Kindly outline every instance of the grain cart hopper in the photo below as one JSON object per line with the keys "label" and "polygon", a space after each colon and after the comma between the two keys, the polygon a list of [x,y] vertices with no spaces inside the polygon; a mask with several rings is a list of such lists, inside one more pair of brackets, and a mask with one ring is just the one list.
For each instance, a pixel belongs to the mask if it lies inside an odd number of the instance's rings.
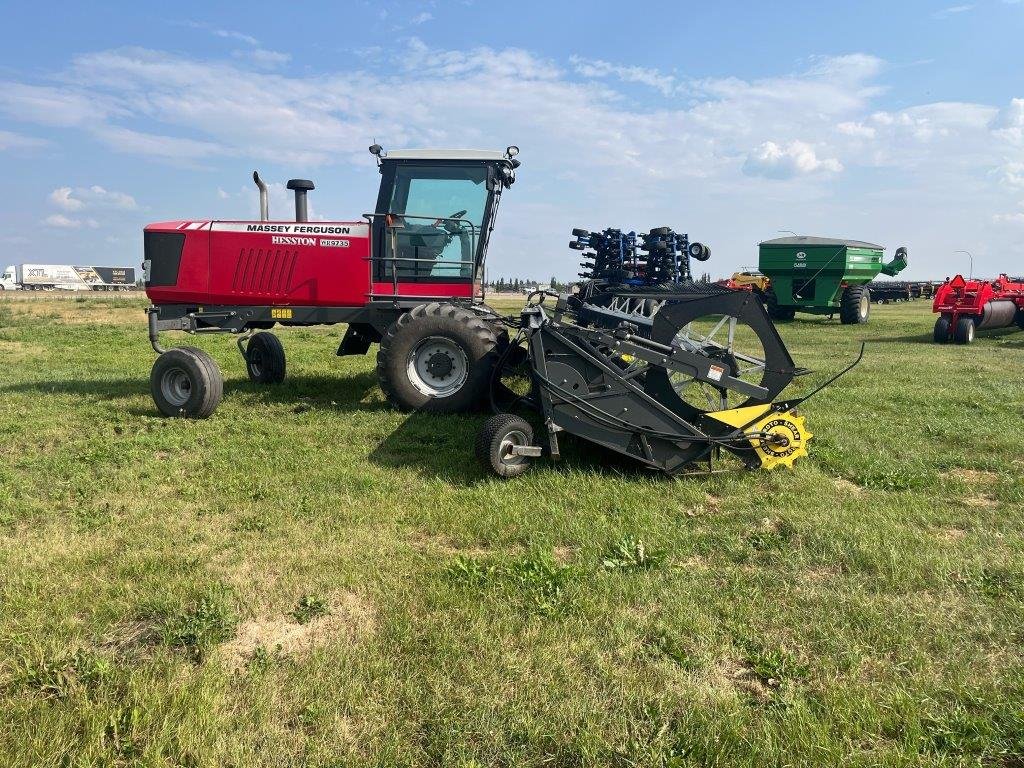
{"label": "grain cart hopper", "polygon": [[309,180],[293,179],[286,185],[295,194],[295,219],[270,220],[267,187],[256,172],[253,177],[260,193],[261,217],[256,221],[196,219],[151,224],[144,229],[145,287],[152,304],[148,311],[150,341],[159,355],[151,371],[151,392],[158,409],[167,416],[210,417],[221,399],[223,382],[217,364],[204,351],[191,347],[164,349],[159,334],[170,330],[192,333],[235,333],[250,379],[260,383],[280,383],[287,371],[283,346],[271,327],[348,324],[337,355],[363,354],[378,342],[377,373],[382,390],[398,408],[448,412],[470,409],[486,391],[495,356],[508,335],[495,314],[483,304],[484,261],[502,193],[515,181],[518,147],[500,151],[456,150],[408,150],[385,153],[379,145],[371,146],[382,177],[374,210],[350,221],[309,221],[307,195],[315,187]]}
{"label": "grain cart hopper", "polygon": [[838,311],[842,324],[867,323],[870,313],[870,291],[866,285],[880,273],[893,277],[907,267],[907,249],[900,247],[891,263],[882,263],[884,246],[858,241],[802,236],[766,240],[759,245],[759,270],[770,279],[770,286],[764,295],[770,316],[775,319],[790,320],[799,312],[832,315]]}
{"label": "grain cart hopper", "polygon": [[1004,274],[992,281],[966,280],[959,274],[936,289],[932,312],[939,313],[933,332],[934,342],[946,343],[952,340],[960,344],[972,343],[977,330],[1004,328],[1015,324],[1024,330],[1024,278],[1011,278]]}

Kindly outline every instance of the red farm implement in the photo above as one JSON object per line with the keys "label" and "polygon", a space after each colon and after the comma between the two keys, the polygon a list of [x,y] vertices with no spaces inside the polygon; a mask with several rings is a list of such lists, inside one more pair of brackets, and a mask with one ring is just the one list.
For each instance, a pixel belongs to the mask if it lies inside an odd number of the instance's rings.
{"label": "red farm implement", "polygon": [[977,330],[1002,328],[1016,324],[1024,330],[1024,278],[1011,279],[1005,273],[993,281],[965,280],[960,274],[946,282],[937,289],[932,311],[939,314],[934,327],[934,340],[938,343],[948,343],[951,339],[957,343],[964,344],[972,342]]}

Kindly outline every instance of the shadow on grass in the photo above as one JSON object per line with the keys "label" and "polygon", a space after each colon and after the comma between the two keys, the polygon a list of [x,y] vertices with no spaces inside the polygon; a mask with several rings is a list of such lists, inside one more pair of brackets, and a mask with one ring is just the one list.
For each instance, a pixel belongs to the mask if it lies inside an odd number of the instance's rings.
{"label": "shadow on grass", "polygon": [[[469,486],[494,477],[480,465],[475,456],[476,435],[490,413],[443,415],[412,413],[369,454],[370,461],[384,468],[413,468],[425,477],[437,477],[458,485]],[[341,413],[391,411],[391,405],[381,398],[363,402],[377,387],[376,373],[370,371],[347,377],[321,376],[299,376],[287,379],[280,385],[258,385],[246,379],[233,379],[225,381],[225,399],[242,394],[263,403],[291,405],[296,413],[312,410]],[[556,463],[546,456],[534,460],[534,471],[549,468],[564,471],[592,472],[629,478],[667,477],[615,452],[563,433],[560,439],[562,459]],[[0,393],[65,394],[100,400],[116,400],[150,394],[148,378],[94,379],[27,382],[0,387]],[[132,416],[153,417],[158,415],[156,407],[133,407],[125,411]],[[546,446],[546,432],[535,424],[536,442]]]}
{"label": "shadow on grass", "polygon": [[[903,336],[871,338],[870,342],[891,342],[935,344],[932,330],[921,334]],[[1016,326],[1012,325],[1003,328],[978,331],[976,337],[976,341],[989,340],[1000,341],[1021,331]],[[1016,346],[1018,342],[1010,341],[1001,344],[1002,349],[1008,346]]]}
{"label": "shadow on grass", "polygon": [[[368,456],[370,461],[384,468],[412,468],[425,477],[441,478],[450,483],[466,487],[497,478],[477,460],[475,446],[478,431],[491,414],[486,412],[458,415],[410,414],[401,425],[389,434]],[[532,460],[531,472],[548,470],[590,472],[633,479],[668,476],[654,471],[616,452],[562,433],[560,437],[561,460],[555,463],[546,455]],[[535,424],[535,443],[547,446],[546,432]]]}
{"label": "shadow on grass", "polygon": [[[370,411],[385,410],[390,407],[384,401],[362,402],[376,386],[376,377],[372,371],[347,377],[319,376],[300,376],[289,378],[280,385],[258,385],[246,379],[229,379],[225,381],[225,399],[241,392],[264,403],[291,404],[302,410],[316,409],[342,411]],[[150,394],[148,376],[128,379],[74,379],[34,381],[0,387],[0,393],[59,394],[77,395],[93,399],[112,400]],[[140,411],[143,415],[149,411]]]}

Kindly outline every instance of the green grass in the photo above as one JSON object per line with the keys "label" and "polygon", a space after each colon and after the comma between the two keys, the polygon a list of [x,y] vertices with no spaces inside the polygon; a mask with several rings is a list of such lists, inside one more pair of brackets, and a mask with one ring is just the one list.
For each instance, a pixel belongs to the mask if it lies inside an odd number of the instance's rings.
{"label": "green grass", "polygon": [[213,353],[226,375],[225,399],[206,422],[160,419],[148,395],[149,351],[140,298],[77,301],[0,300],[0,765],[368,766],[1021,765],[1024,760],[1024,451],[1024,333],[984,334],[970,347],[932,345],[928,303],[874,307],[871,324],[854,328],[810,316],[779,327],[797,362],[819,371],[793,387],[804,392],[869,343],[862,366],[806,404],[812,454],[792,472],[731,473],[667,480],[571,445],[560,465],[543,463],[511,483],[490,479],[473,461],[471,445],[482,416],[406,416],[388,408],[374,382],[373,358],[335,358],[342,328],[281,330],[289,361],[287,383],[270,390],[251,385],[229,336],[188,339]]}

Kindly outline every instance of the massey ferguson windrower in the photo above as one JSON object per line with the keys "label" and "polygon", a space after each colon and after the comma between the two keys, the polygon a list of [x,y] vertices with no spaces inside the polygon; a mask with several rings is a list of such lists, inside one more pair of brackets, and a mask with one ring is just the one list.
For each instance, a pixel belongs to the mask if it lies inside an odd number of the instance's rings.
{"label": "massey ferguson windrower", "polygon": [[295,220],[269,220],[267,188],[256,172],[253,177],[260,191],[260,221],[188,220],[153,224],[145,227],[145,287],[153,306],[148,310],[150,341],[160,354],[151,372],[151,394],[163,414],[203,418],[213,414],[222,396],[222,378],[215,361],[202,350],[190,347],[163,349],[158,334],[170,330],[235,333],[251,380],[262,383],[280,382],[285,376],[285,354],[280,340],[266,328],[348,323],[337,355],[365,354],[372,343],[379,343],[377,369],[380,386],[398,408],[451,412],[470,409],[484,393],[497,348],[508,336],[495,314],[483,304],[484,262],[501,195],[515,182],[518,148],[496,151],[409,150],[386,153],[376,144],[369,149],[378,161],[381,179],[375,210],[356,221],[308,222],[307,194],[315,187],[309,180],[293,179],[286,186],[295,193]]}
{"label": "massey ferguson windrower", "polygon": [[[776,400],[799,372],[759,300],[752,294],[692,282],[689,259],[707,259],[711,250],[665,227],[643,234],[575,231],[577,250],[584,250],[584,280],[577,293],[558,296],[552,313],[533,300],[521,314],[503,318],[483,302],[483,267],[500,197],[515,181],[518,151],[384,151],[373,145],[382,178],[376,208],[357,222],[308,222],[309,180],[287,182],[296,195],[294,221],[269,220],[266,185],[254,174],[261,198],[260,221],[177,221],[151,225],[145,231],[145,282],[153,306],[148,310],[150,341],[160,354],[151,371],[151,393],[162,414],[203,418],[212,415],[222,396],[222,376],[212,357],[195,347],[162,348],[159,333],[175,329],[191,333],[235,332],[251,380],[271,384],[285,378],[285,354],[271,327],[348,323],[337,354],[362,354],[378,342],[377,373],[382,392],[400,409],[439,412],[467,411],[488,403],[500,413],[484,425],[476,449],[487,466],[502,477],[520,473],[531,456],[559,456],[558,432],[597,444],[674,475],[725,452],[740,457],[748,467],[788,465],[805,453],[810,434],[793,408],[802,400]],[[531,408],[548,434],[544,445],[534,443],[532,426],[513,411]],[[518,394],[503,381],[524,371],[528,393]]]}

